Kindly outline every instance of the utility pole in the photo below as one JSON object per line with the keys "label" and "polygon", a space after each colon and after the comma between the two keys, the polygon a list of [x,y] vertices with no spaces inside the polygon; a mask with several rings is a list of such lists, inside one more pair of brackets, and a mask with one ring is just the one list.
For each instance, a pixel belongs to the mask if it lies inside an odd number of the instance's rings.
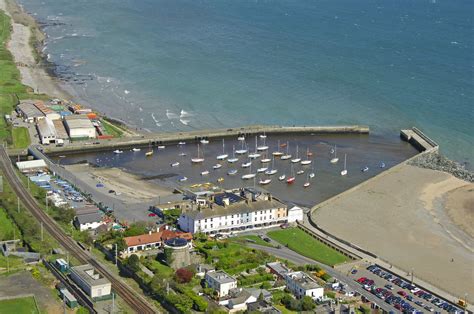
{"label": "utility pole", "polygon": [[18,196],[17,198],[17,210],[19,214],[20,212],[20,200]]}
{"label": "utility pole", "polygon": [[29,192],[30,189],[30,180],[28,177],[27,184],[27,188]]}
{"label": "utility pole", "polygon": [[112,291],[112,313],[116,312],[115,311],[115,295]]}
{"label": "utility pole", "polygon": [[43,234],[43,222],[41,222],[41,241],[45,240],[44,239]]}
{"label": "utility pole", "polygon": [[115,266],[117,266],[117,245],[115,242]]}

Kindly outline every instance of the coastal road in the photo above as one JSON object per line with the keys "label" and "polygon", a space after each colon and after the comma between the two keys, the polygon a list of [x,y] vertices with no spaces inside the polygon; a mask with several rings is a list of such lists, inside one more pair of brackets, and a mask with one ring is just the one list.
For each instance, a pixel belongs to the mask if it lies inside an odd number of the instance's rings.
{"label": "coastal road", "polygon": [[357,292],[362,295],[367,299],[372,302],[376,304],[382,309],[388,312],[395,312],[399,311],[392,306],[379,299],[375,296],[369,292],[365,290],[351,278],[339,272],[328,266],[301,255],[283,246],[280,248],[274,248],[265,246],[261,246],[256,244],[248,244],[248,246],[257,249],[264,251],[270,254],[278,257],[292,262],[298,265],[315,264],[319,266],[325,270],[328,274],[342,283],[347,284],[350,290]]}
{"label": "coastal road", "polygon": [[78,259],[82,263],[88,263],[95,267],[97,271],[112,283],[112,287],[132,309],[137,313],[154,313],[158,312],[155,307],[148,303],[141,295],[131,288],[110,272],[89,253],[81,248],[73,239],[66,235],[59,225],[41,209],[37,202],[29,192],[22,184],[12,165],[5,148],[0,146],[0,166],[6,179],[9,183],[15,193],[21,200],[24,206],[38,221],[42,223],[47,232],[61,244],[67,251]]}

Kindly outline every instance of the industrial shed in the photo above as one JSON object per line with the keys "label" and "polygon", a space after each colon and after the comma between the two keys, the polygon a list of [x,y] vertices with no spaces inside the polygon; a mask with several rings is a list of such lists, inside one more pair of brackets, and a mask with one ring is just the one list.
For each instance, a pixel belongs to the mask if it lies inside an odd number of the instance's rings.
{"label": "industrial shed", "polygon": [[16,165],[19,170],[24,173],[27,172],[34,172],[47,169],[47,165],[43,159],[37,159],[39,160],[34,160],[26,161],[16,162]]}
{"label": "industrial shed", "polygon": [[55,143],[57,138],[57,134],[55,126],[52,120],[48,118],[47,118],[40,120],[37,124],[37,128],[40,140],[42,144],[53,144]]}
{"label": "industrial shed", "polygon": [[33,123],[45,118],[45,115],[35,106],[33,101],[31,101],[25,100],[27,101],[22,101],[17,107],[16,109],[19,115],[22,116],[24,121],[29,123]]}
{"label": "industrial shed", "polygon": [[65,117],[65,126],[70,138],[73,140],[76,139],[87,139],[96,137],[96,130],[92,123],[86,115],[73,115]]}

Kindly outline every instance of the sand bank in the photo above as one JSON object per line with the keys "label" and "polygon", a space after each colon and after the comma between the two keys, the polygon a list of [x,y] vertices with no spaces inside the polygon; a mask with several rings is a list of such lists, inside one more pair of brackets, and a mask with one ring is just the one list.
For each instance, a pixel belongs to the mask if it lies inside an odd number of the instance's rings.
{"label": "sand bank", "polygon": [[[474,291],[474,239],[459,222],[467,211],[473,213],[468,204],[472,204],[472,184],[455,178],[446,173],[404,165],[386,175],[375,179],[363,186],[321,207],[312,216],[319,226],[334,234],[376,254],[381,258],[408,272],[413,269],[416,276],[456,296],[462,296],[469,291]],[[474,296],[469,296],[472,302]]]}
{"label": "sand bank", "polygon": [[[65,166],[66,169],[74,173],[79,179],[85,183],[92,189],[98,189],[96,185],[101,183],[105,186],[100,188],[103,193],[120,200],[125,203],[142,203],[160,197],[168,196],[172,194],[172,190],[158,186],[158,185],[145,181],[140,177],[117,168],[96,168],[83,164],[79,164],[77,165]],[[110,189],[114,191],[114,193],[109,193]]]}

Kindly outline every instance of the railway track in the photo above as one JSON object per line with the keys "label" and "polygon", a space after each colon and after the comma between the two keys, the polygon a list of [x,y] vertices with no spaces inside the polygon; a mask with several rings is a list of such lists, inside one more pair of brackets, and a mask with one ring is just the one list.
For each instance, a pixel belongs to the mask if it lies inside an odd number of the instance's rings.
{"label": "railway track", "polygon": [[155,313],[156,311],[153,306],[148,303],[145,299],[120,280],[97,261],[93,257],[91,254],[81,248],[74,240],[64,233],[60,226],[40,208],[37,202],[29,192],[22,184],[14,169],[12,164],[4,147],[0,147],[0,167],[3,171],[5,177],[8,181],[14,191],[21,200],[23,204],[38,221],[43,223],[43,226],[50,235],[54,238],[68,251],[82,263],[88,263],[95,267],[99,273],[100,273],[111,282],[113,290],[120,295],[123,300],[137,313],[143,314],[148,313]]}

